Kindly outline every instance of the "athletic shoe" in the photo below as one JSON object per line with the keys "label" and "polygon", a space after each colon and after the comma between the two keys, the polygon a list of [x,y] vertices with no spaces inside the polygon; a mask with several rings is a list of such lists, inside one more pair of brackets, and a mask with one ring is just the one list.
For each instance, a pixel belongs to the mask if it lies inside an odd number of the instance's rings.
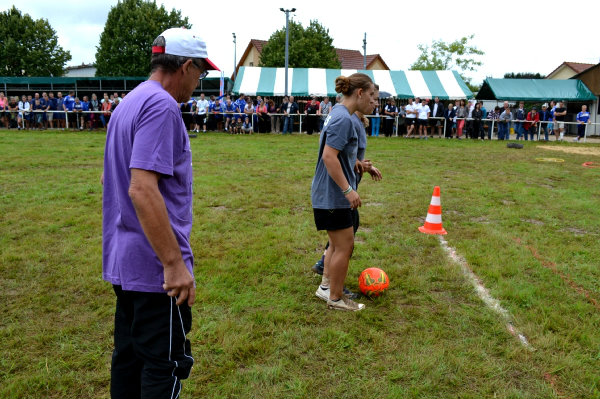
{"label": "athletic shoe", "polygon": [[324,268],[324,263],[322,258],[316,262],[312,267],[311,270],[315,273],[321,275],[323,274]]}
{"label": "athletic shoe", "polygon": [[573,142],[577,142],[580,140],[578,138],[574,138],[573,141]]}
{"label": "athletic shoe", "polygon": [[329,287],[324,288],[320,284],[315,294],[317,297],[325,301],[328,301],[329,299]]}
{"label": "athletic shoe", "polygon": [[327,303],[329,309],[341,310],[350,311],[358,311],[364,309],[365,305],[357,303],[344,296],[337,301],[328,300]]}

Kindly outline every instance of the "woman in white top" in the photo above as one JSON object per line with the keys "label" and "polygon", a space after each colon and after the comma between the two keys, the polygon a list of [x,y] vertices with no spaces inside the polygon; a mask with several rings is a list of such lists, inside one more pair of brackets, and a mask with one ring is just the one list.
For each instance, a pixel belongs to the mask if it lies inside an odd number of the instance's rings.
{"label": "woman in white top", "polygon": [[24,94],[22,97],[22,101],[19,102],[18,106],[19,112],[17,121],[19,130],[26,127],[23,123],[24,119],[26,122],[26,126],[28,130],[29,128],[29,121],[27,117],[29,115],[30,107],[31,109],[30,104],[27,100],[26,96]]}

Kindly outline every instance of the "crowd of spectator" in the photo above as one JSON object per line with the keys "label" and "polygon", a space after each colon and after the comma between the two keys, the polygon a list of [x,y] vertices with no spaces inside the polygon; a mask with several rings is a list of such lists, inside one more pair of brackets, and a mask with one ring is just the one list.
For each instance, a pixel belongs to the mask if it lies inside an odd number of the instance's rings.
{"label": "crowd of spectator", "polygon": [[[542,104],[540,111],[535,105],[526,110],[524,101],[520,101],[513,110],[505,100],[502,108],[497,106],[488,111],[482,102],[474,100],[458,100],[445,104],[435,97],[433,101],[417,98],[409,99],[407,104],[397,106],[391,98],[387,100],[382,112],[377,107],[371,117],[371,136],[379,136],[380,117],[384,120],[384,136],[396,134],[401,137],[426,139],[434,136],[449,138],[493,139],[494,133],[499,140],[508,140],[512,130],[518,140],[535,140],[540,134],[540,140],[549,141],[549,136],[554,135],[556,141],[564,141],[566,110],[564,101]],[[578,128],[576,142],[584,137],[586,124],[590,124],[590,116],[586,105],[582,105],[582,110],[574,117]]]}
{"label": "crowd of spectator", "polygon": [[[293,96],[284,96],[281,103],[276,103],[273,98],[258,96],[254,98],[240,94],[236,99],[229,95],[217,97],[213,95],[208,100],[203,92],[198,99],[191,99],[186,103],[180,104],[183,118],[188,129],[194,132],[223,131],[233,134],[240,133],[280,133],[285,134],[292,133],[295,123],[299,123],[300,107]],[[305,125],[307,134],[312,134],[321,130],[323,121],[331,109],[332,105],[326,97],[321,103],[315,97],[307,101],[299,101],[304,105]]]}
{"label": "crowd of spectator", "polygon": [[[416,97],[401,105],[392,99],[387,99],[369,115],[370,122],[369,135],[378,137],[381,129],[386,137],[397,135],[401,137],[427,139],[431,137],[486,139],[508,140],[513,132],[517,140],[533,140],[539,137],[547,142],[552,134],[558,142],[564,140],[566,107],[563,101],[543,104],[540,108],[531,105],[527,110],[522,100],[512,109],[508,102],[487,111],[482,102],[471,100],[459,100],[443,103],[437,96],[432,100]],[[310,135],[321,131],[325,120],[333,105],[328,96],[320,99],[314,96],[298,101],[292,96],[284,96],[280,103],[274,98],[259,96],[255,98],[241,94],[235,98],[229,95],[217,97],[212,94],[208,99],[203,92],[199,97],[180,104],[183,119],[189,130],[194,132],[223,131],[234,134],[271,133],[289,134],[300,129]],[[70,129],[77,130],[105,128],[109,122],[111,114],[125,95],[104,93],[100,100],[95,93],[80,99],[71,91],[65,96],[59,91],[55,97],[53,92],[17,97],[6,97],[0,91],[0,126],[7,128],[28,129]],[[576,115],[578,142],[585,134],[585,126],[590,123],[590,115],[584,104],[581,111]]]}
{"label": "crowd of spectator", "polygon": [[105,93],[100,101],[94,92],[90,98],[84,95],[81,99],[72,90],[65,96],[59,91],[56,96],[51,92],[26,96],[24,94],[20,100],[17,96],[5,97],[4,93],[0,91],[0,126],[7,129],[30,130],[63,129],[82,130],[86,129],[91,130],[101,127],[106,128],[111,114],[125,95],[123,92],[120,97],[116,92],[112,94]]}

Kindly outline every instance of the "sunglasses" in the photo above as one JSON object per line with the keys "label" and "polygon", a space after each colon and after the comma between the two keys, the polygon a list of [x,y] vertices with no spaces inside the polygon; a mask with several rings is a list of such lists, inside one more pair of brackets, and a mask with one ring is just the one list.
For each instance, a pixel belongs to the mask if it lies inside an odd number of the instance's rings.
{"label": "sunglasses", "polygon": [[195,59],[192,59],[192,64],[202,72],[199,77],[198,81],[202,80],[208,75],[209,71],[204,69],[203,66],[199,65]]}

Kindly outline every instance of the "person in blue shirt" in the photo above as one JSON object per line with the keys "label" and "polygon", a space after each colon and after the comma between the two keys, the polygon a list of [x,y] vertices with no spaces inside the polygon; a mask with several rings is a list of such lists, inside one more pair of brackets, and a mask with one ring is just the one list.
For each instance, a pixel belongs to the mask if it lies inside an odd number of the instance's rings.
{"label": "person in blue shirt", "polygon": [[41,98],[40,98],[38,93],[36,93],[35,98],[32,103],[31,108],[34,112],[33,113],[33,127],[42,130],[43,126],[43,120],[45,106],[42,102]]}
{"label": "person in blue shirt", "polygon": [[519,122],[515,122],[514,129],[517,136],[516,139],[519,140],[523,138],[524,139],[525,130],[523,124],[527,114],[524,108],[524,102],[520,100],[519,104],[519,108],[515,111],[515,119]]}
{"label": "person in blue shirt", "polygon": [[225,131],[228,131],[230,123],[233,121],[235,121],[235,117],[234,113],[236,109],[236,108],[229,98],[228,100],[227,98],[224,108],[224,112],[226,113],[225,118]]}
{"label": "person in blue shirt", "polygon": [[[246,116],[243,123],[241,127],[241,131],[245,134],[252,134],[252,125],[250,122],[249,117]],[[240,119],[239,117],[238,120]]]}
{"label": "person in blue shirt", "polygon": [[90,104],[86,95],[85,97],[84,95],[82,103],[81,101],[82,107],[82,113],[81,117],[80,130],[86,126],[86,125],[90,125],[89,130],[91,130],[90,120],[90,116],[91,114],[85,112],[91,111],[90,110]]}
{"label": "person in blue shirt", "polygon": [[245,95],[241,92],[238,99],[234,101],[234,105],[236,109],[237,116],[244,120],[245,116],[244,111],[246,104]]}
{"label": "person in blue shirt", "polygon": [[214,101],[209,107],[210,114],[216,125],[215,128],[217,131],[221,131],[223,128],[223,117],[222,113],[224,108],[221,103],[220,99],[216,98]]}
{"label": "person in blue shirt", "polygon": [[64,100],[64,98],[61,91],[57,92],[56,106],[57,112],[54,113],[54,118],[56,121],[56,128],[64,130],[65,126]]}
{"label": "person in blue shirt", "polygon": [[578,142],[583,138],[585,137],[586,125],[590,123],[590,114],[587,110],[587,105],[582,105],[582,110],[578,113],[576,118],[578,130],[578,137],[577,137],[573,140],[574,142]]}
{"label": "person in blue shirt", "polygon": [[[482,112],[482,118],[483,120],[487,119],[487,114],[488,114],[487,110],[484,106],[483,102],[479,102],[480,104],[480,108]],[[488,123],[486,120],[485,122],[480,124],[480,137],[482,137],[482,139],[485,135],[485,125],[489,124]]]}
{"label": "person in blue shirt", "polygon": [[75,95],[74,91],[71,90],[68,95],[64,98],[63,105],[63,110],[67,113],[65,114],[66,122],[65,126],[68,130],[70,124],[75,130],[77,121],[72,119],[69,124],[69,113],[73,112],[75,100]]}
{"label": "person in blue shirt", "polygon": [[548,124],[552,121],[552,117],[547,105],[543,103],[541,111],[539,112],[540,122],[540,134],[543,130],[544,136],[544,141],[548,141],[549,137],[548,136]]}
{"label": "person in blue shirt", "polygon": [[74,99],[73,107],[71,111],[73,112],[75,121],[72,122],[80,129],[78,130],[83,130],[84,121],[83,119],[84,117],[82,112],[83,110],[83,103],[78,99],[80,98],[76,97]]}

